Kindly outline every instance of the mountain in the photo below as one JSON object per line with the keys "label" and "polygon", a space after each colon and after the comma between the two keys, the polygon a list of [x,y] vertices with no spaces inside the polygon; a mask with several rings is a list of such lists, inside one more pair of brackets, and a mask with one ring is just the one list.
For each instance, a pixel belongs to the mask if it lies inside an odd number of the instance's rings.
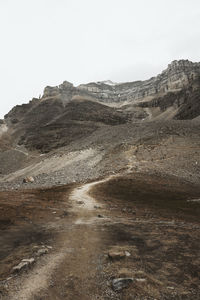
{"label": "mountain", "polygon": [[142,101],[146,98],[151,100],[153,97],[162,96],[170,92],[176,92],[182,89],[190,86],[194,86],[196,82],[199,84],[200,74],[200,63],[194,63],[187,60],[180,60],[178,61],[174,61],[170,64],[169,64],[167,69],[157,76],[145,81],[140,81],[124,83],[109,85],[103,82],[97,83],[91,83],[84,85],[79,85],[77,89],[86,91],[91,94],[95,97],[100,101],[105,102],[122,102],[126,101],[130,103]]}
{"label": "mountain", "polygon": [[199,87],[200,71],[200,63],[194,63],[187,60],[181,60],[175,61],[168,65],[167,69],[157,76],[145,81],[139,81],[116,84],[111,81],[94,82],[86,84],[82,84],[76,87],[71,83],[64,81],[61,85],[54,87],[47,86],[44,90],[44,93],[41,99],[49,99],[53,98],[60,99],[65,103],[71,101],[75,95],[92,97],[94,99],[100,102],[110,104],[115,103],[123,105],[126,102],[131,104],[146,100],[150,100],[155,97],[159,97],[167,94],[170,92],[177,92],[183,89],[191,87],[192,88]]}
{"label": "mountain", "polygon": [[[199,146],[200,94],[200,63],[194,63],[187,60],[174,61],[159,75],[148,80],[122,83],[114,83],[110,81],[94,82],[80,85],[76,87],[71,83],[64,81],[61,85],[54,87],[47,86],[41,98],[33,98],[28,104],[18,105],[11,110],[0,123],[0,171],[2,175],[2,183],[15,181],[21,182],[21,177],[28,174],[32,174],[40,179],[46,185],[46,176],[56,173],[62,183],[84,180],[101,176],[107,172],[118,172],[124,169],[153,169],[158,168],[153,162],[158,161],[162,163],[158,167],[160,171],[180,173],[184,177],[188,177],[188,163],[191,159],[196,159],[194,170],[198,169],[198,153],[195,152]],[[172,162],[169,170],[168,158],[172,156],[178,158],[178,150],[173,148],[175,144],[183,154],[184,160],[177,163]],[[52,157],[57,157],[58,165],[52,166]],[[59,160],[60,155],[64,157],[63,162]],[[72,169],[66,171],[66,165]],[[67,179],[60,173],[67,174]],[[142,161],[148,162],[144,167]],[[191,173],[195,180],[196,174]]]}

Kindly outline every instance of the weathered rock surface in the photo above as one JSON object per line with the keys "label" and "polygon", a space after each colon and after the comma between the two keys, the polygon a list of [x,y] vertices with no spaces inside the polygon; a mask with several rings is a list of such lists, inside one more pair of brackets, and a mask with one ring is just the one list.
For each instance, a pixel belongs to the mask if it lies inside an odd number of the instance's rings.
{"label": "weathered rock surface", "polygon": [[[194,170],[193,175],[196,182],[199,171],[199,158],[198,154],[199,140],[200,96],[199,63],[193,63],[186,60],[172,62],[161,74],[146,81],[141,81],[118,84],[110,82],[103,82],[91,83],[77,87],[66,81],[56,87],[46,87],[43,96],[38,99],[34,98],[27,104],[19,105],[13,108],[5,117],[0,126],[7,130],[0,138],[0,188],[4,189],[11,188],[27,188],[31,186],[22,184],[23,179],[31,174],[35,180],[33,187],[58,185],[75,182],[81,182],[120,172],[127,169],[131,171],[142,170],[158,168],[158,170],[165,168],[172,173],[178,175],[177,172],[186,178],[191,177],[190,170]],[[183,154],[177,161],[176,156],[180,154],[180,146]],[[130,211],[125,208],[121,211],[125,213]],[[178,148],[174,149],[174,142]],[[188,148],[189,144],[194,146]],[[190,157],[191,163],[188,163]]]}
{"label": "weathered rock surface", "polygon": [[[60,99],[64,105],[74,99],[77,99],[77,96],[85,98],[92,98],[104,103],[121,103],[125,102],[132,103],[140,101],[145,98],[149,99],[172,92],[177,92],[186,87],[199,85],[200,73],[200,63],[194,63],[188,60],[176,60],[168,65],[167,69],[157,76],[144,81],[140,81],[121,83],[117,84],[110,81],[93,82],[86,84],[82,84],[76,87],[71,83],[64,81],[61,85],[53,87],[47,86],[44,91],[41,101],[49,99]],[[17,118],[12,122],[17,122]]]}
{"label": "weathered rock surface", "polygon": [[126,101],[131,102],[142,99],[148,97],[152,97],[156,96],[170,92],[178,91],[186,87],[191,84],[200,77],[200,63],[194,63],[187,60],[182,60],[176,61],[176,60],[169,64],[167,69],[157,76],[145,81],[140,81],[132,82],[110,85],[103,82],[95,83],[91,83],[84,85],[77,86],[79,90],[83,90],[88,92],[103,102],[117,102]]}

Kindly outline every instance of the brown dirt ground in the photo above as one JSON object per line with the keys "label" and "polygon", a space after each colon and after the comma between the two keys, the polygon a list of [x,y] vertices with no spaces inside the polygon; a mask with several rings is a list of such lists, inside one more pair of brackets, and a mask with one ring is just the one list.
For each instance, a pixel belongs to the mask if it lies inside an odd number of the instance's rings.
{"label": "brown dirt ground", "polygon": [[6,279],[9,275],[13,267],[19,263],[23,258],[28,257],[34,254],[33,248],[38,245],[51,244],[54,236],[54,230],[49,231],[47,228],[47,224],[51,222],[56,218],[63,218],[68,215],[67,210],[69,205],[66,203],[63,209],[63,196],[71,191],[74,185],[67,185],[69,186],[59,187],[49,189],[27,190],[19,191],[15,190],[11,191],[0,192],[0,260],[1,258],[0,267],[0,280]]}
{"label": "brown dirt ground", "polygon": [[200,199],[200,187],[181,181],[175,177],[162,177],[158,175],[132,174],[123,177],[116,177],[108,181],[93,188],[92,194],[99,202],[106,203],[113,220],[117,221],[107,228],[109,228],[110,238],[110,246],[119,246],[129,250],[132,255],[125,260],[117,261],[104,266],[110,277],[115,277],[119,270],[127,269],[123,272],[134,278],[142,278],[147,280],[133,284],[121,294],[121,299],[200,299],[200,228],[199,224],[200,216],[200,202],[188,202],[187,199]]}
{"label": "brown dirt ground", "polygon": [[[90,191],[90,195],[98,201],[100,205],[90,212],[80,205],[80,210],[73,211],[69,193],[80,187],[70,185],[49,189],[4,192],[0,192],[1,206],[1,224],[0,253],[1,257],[0,276],[0,299],[69,300],[96,300],[121,299],[125,300],[166,299],[190,299],[195,300],[200,299],[200,244],[199,203],[186,201],[200,198],[200,188],[172,177],[149,176],[144,174],[131,174],[126,176],[116,177],[95,186]],[[34,247],[38,245],[52,245],[53,249],[50,253],[38,259],[33,267],[29,270],[22,272],[10,280],[5,280],[12,275],[12,267],[20,262],[22,258],[34,257]],[[113,292],[111,285],[112,279],[122,277],[134,277],[134,282],[127,288],[119,292]],[[131,256],[118,260],[111,261],[107,256],[109,249],[114,248],[120,250],[126,250],[130,252]],[[97,217],[102,214],[102,218]]]}

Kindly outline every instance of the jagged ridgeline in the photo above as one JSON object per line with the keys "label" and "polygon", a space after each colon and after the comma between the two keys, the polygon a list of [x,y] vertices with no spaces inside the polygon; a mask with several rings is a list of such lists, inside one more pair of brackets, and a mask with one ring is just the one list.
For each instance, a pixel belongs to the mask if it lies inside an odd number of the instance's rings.
{"label": "jagged ridgeline", "polygon": [[174,61],[170,64],[169,64],[167,69],[157,76],[145,81],[139,81],[123,83],[118,84],[111,81],[95,82],[86,84],[82,84],[75,88],[71,83],[65,81],[60,86],[56,87],[45,87],[43,98],[54,97],[62,98],[64,100],[68,101],[72,99],[74,95],[87,95],[92,97],[103,103],[115,102],[117,103],[121,102],[122,105],[124,101],[132,103],[139,100],[144,100],[144,98],[149,98],[162,95],[171,92],[175,92],[187,87],[192,86],[199,83],[200,75],[200,63],[194,63],[187,60],[182,60],[178,61]]}
{"label": "jagged ridgeline", "polygon": [[[20,145],[24,145],[30,150],[36,149],[43,152],[47,152],[53,149],[68,145],[73,142],[82,138],[86,138],[103,126],[112,126],[149,121],[162,121],[179,119],[183,120],[190,119],[198,119],[200,112],[199,98],[200,92],[200,63],[194,63],[187,60],[181,60],[170,63],[167,69],[157,76],[145,81],[139,81],[123,83],[114,83],[110,81],[100,82],[95,82],[84,84],[74,87],[71,83],[64,81],[61,85],[54,87],[47,86],[44,90],[42,97],[40,99],[34,98],[28,104],[18,105],[9,112],[1,123],[1,132],[5,132],[9,128],[9,142]],[[2,145],[7,148],[8,141]]]}
{"label": "jagged ridgeline", "polygon": [[[1,216],[0,220],[1,238],[0,299],[87,299],[108,299],[112,300],[127,299],[185,299],[199,300],[199,269],[200,238],[199,234],[200,202],[200,64],[182,60],[173,62],[161,74],[148,80],[118,84],[110,81],[88,83],[77,87],[66,81],[55,87],[46,87],[42,96],[38,99],[34,98],[28,104],[18,105],[11,110],[0,123],[0,206]],[[12,292],[5,298],[9,288]]]}

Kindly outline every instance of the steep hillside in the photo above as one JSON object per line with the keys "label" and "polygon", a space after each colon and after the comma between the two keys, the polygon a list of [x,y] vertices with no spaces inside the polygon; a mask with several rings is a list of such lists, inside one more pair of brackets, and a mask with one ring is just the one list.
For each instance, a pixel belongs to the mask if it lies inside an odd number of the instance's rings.
{"label": "steep hillside", "polygon": [[168,109],[170,108],[174,109],[171,111],[174,112],[170,119],[185,120],[190,120],[194,119],[200,115],[200,88],[194,89],[194,91],[191,87],[187,87],[178,92],[170,92],[163,96],[157,97],[149,101],[144,101],[138,104],[139,107],[152,109],[152,112],[156,108],[160,109],[159,110],[159,114],[157,110],[157,115],[160,115]]}
{"label": "steep hillside", "polygon": [[[146,81],[141,81],[118,84],[109,81],[85,84],[75,87],[67,81],[56,87],[45,87],[43,96],[39,99],[34,98],[28,104],[18,105],[11,110],[0,123],[0,171],[2,175],[0,179],[2,188],[20,185],[24,176],[33,175],[37,178],[35,184],[44,185],[87,180],[97,178],[113,172],[121,172],[128,170],[174,174],[195,182],[199,179],[199,168],[200,102],[200,64],[182,60],[173,62],[161,74]],[[178,159],[181,151],[181,159]]]}
{"label": "steep hillside", "polygon": [[24,106],[17,106],[5,117],[11,125],[12,131],[11,135],[14,141],[20,145],[24,145],[27,149],[32,150],[36,149],[45,152],[67,145],[73,141],[89,135],[102,125],[110,125],[112,126],[122,124],[126,122],[126,115],[116,111],[116,109],[86,99],[78,100],[74,100],[64,105],[60,99],[48,99],[46,100],[35,100]]}

